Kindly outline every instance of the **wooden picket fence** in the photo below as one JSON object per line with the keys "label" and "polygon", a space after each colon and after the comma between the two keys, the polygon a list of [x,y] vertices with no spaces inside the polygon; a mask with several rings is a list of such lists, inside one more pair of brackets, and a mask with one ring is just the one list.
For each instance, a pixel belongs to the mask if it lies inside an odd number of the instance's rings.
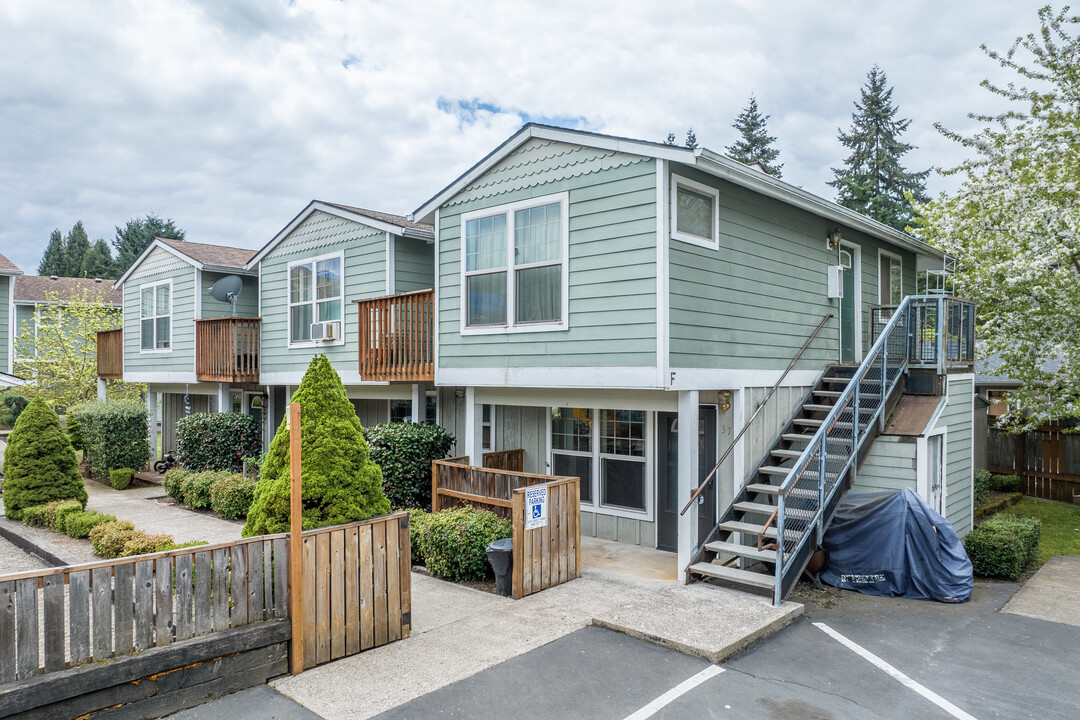
{"label": "wooden picket fence", "polygon": [[1022,434],[1010,434],[995,428],[988,429],[987,461],[990,472],[1002,474],[1014,474],[1020,477],[1022,493],[1034,497],[1070,503],[1080,502],[1080,434],[1062,432],[1066,428],[1051,424]]}

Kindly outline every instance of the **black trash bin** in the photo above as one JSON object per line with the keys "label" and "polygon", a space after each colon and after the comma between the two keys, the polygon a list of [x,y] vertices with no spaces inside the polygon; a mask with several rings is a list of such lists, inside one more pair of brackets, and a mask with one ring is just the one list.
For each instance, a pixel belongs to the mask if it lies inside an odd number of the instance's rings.
{"label": "black trash bin", "polygon": [[494,571],[496,582],[496,589],[498,594],[504,596],[510,596],[512,592],[512,538],[504,538],[493,541],[487,548],[486,553],[488,560]]}

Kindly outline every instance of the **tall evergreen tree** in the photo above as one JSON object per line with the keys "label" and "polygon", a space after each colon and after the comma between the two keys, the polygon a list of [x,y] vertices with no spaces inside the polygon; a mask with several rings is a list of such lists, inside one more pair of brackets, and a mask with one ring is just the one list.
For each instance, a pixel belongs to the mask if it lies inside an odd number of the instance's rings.
{"label": "tall evergreen tree", "polygon": [[888,87],[885,73],[876,64],[867,75],[867,83],[861,90],[861,102],[856,102],[850,132],[838,131],[838,139],[851,151],[842,169],[833,168],[835,179],[828,183],[837,189],[837,203],[901,230],[912,222],[914,213],[904,193],[910,192],[916,202],[928,201],[924,181],[930,171],[909,172],[900,164],[901,157],[915,147],[899,140],[899,136],[908,129],[911,120],[896,118],[898,109],[892,102],[893,89]]}
{"label": "tall evergreen tree", "polygon": [[116,236],[112,243],[117,253],[116,264],[119,273],[123,273],[149,245],[155,237],[183,240],[185,236],[184,231],[176,227],[172,219],[163,219],[152,213],[141,219],[130,219],[123,228],[116,226]]}
{"label": "tall evergreen tree", "polygon": [[92,246],[81,221],[78,221],[66,237],[64,241],[64,255],[63,272],[58,274],[67,277],[81,277],[84,258]]}
{"label": "tall evergreen tree", "polygon": [[[691,126],[687,131],[684,145],[689,148],[693,149],[698,147],[698,144],[695,132]],[[673,132],[668,134],[664,142],[667,145],[676,145],[676,136]]]}
{"label": "tall evergreen tree", "polygon": [[64,252],[65,246],[63,237],[59,229],[54,229],[51,234],[49,242],[44,252],[37,271],[39,275],[46,276],[55,275],[59,276],[64,274],[65,264]]}
{"label": "tall evergreen tree", "polygon": [[783,164],[773,164],[780,152],[771,146],[777,138],[767,134],[766,123],[770,116],[761,114],[755,96],[751,95],[747,106],[737,117],[732,127],[739,131],[740,139],[726,149],[731,158],[747,164],[759,164],[765,172],[778,178],[782,177],[781,171]]}
{"label": "tall evergreen tree", "polygon": [[85,255],[79,276],[89,278],[106,278],[113,279],[118,276],[113,273],[115,266],[109,246],[103,239],[97,239]]}

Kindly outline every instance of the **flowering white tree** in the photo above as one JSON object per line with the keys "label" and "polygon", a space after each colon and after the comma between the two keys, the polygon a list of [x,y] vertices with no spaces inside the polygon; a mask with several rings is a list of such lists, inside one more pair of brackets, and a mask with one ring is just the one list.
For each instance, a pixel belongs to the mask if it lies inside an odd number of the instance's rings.
{"label": "flowering white tree", "polygon": [[1002,66],[1016,71],[1031,87],[1010,83],[1002,88],[984,80],[986,89],[1027,106],[1024,111],[1013,111],[997,116],[970,116],[991,124],[970,138],[938,127],[943,133],[975,151],[976,157],[947,172],[962,174],[964,181],[956,193],[919,206],[916,233],[957,259],[956,292],[979,303],[980,358],[995,354],[1002,360],[995,373],[1017,379],[1023,384],[1010,399],[1011,413],[1002,420],[1018,429],[1032,428],[1052,419],[1080,417],[1080,106],[1080,38],[1075,34],[1080,18],[1067,15],[1068,8],[1054,15],[1049,6],[1040,9],[1041,32],[1019,37],[1007,53],[982,49]]}

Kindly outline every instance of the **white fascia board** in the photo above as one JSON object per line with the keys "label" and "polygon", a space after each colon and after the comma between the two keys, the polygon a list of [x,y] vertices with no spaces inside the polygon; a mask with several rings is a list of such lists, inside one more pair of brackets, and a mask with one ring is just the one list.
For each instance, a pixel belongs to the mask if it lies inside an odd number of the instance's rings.
{"label": "white fascia board", "polygon": [[723,155],[704,149],[696,158],[696,167],[707,174],[724,179],[758,193],[847,226],[919,254],[932,256],[939,259],[944,257],[944,253],[913,237],[859,213],[817,196],[807,191],[744,165]]}
{"label": "white fascia board", "polygon": [[155,238],[125,272],[113,285],[113,289],[119,289],[124,282],[145,259],[155,248],[160,248],[175,256],[195,268],[200,269],[202,265],[189,256],[164,243]]}
{"label": "white fascia board", "polygon": [[445,386],[460,387],[518,387],[633,389],[656,389],[657,369],[653,366],[640,367],[539,367],[533,368],[511,367],[479,368],[439,368],[439,384]]}
{"label": "white fascia board", "polygon": [[138,382],[150,384],[167,383],[197,384],[199,382],[194,371],[173,371],[151,372],[126,371],[123,378],[125,382]]}
{"label": "white fascia board", "polygon": [[622,409],[671,412],[676,411],[678,406],[678,394],[659,390],[566,389],[562,390],[551,388],[474,388],[476,403],[503,406],[538,407],[573,407]]}
{"label": "white fascia board", "polygon": [[654,158],[693,164],[695,155],[700,151],[686,148],[606,135],[533,124],[527,124],[454,181],[408,216],[413,222],[426,222],[435,210],[530,139],[536,138]]}
{"label": "white fascia board", "polygon": [[[670,390],[709,390],[772,387],[782,374],[781,370],[711,369],[695,368],[670,368],[671,379]],[[821,370],[793,370],[787,375],[781,387],[806,387],[813,386],[821,375]]]}
{"label": "white fascia board", "polygon": [[[258,384],[263,385],[283,385],[298,386],[305,374],[307,365],[305,364],[304,369],[295,371],[261,372]],[[347,371],[336,368],[343,384],[347,386],[353,385],[360,386],[372,386],[389,385],[388,382],[363,381],[358,371],[354,370]]]}

